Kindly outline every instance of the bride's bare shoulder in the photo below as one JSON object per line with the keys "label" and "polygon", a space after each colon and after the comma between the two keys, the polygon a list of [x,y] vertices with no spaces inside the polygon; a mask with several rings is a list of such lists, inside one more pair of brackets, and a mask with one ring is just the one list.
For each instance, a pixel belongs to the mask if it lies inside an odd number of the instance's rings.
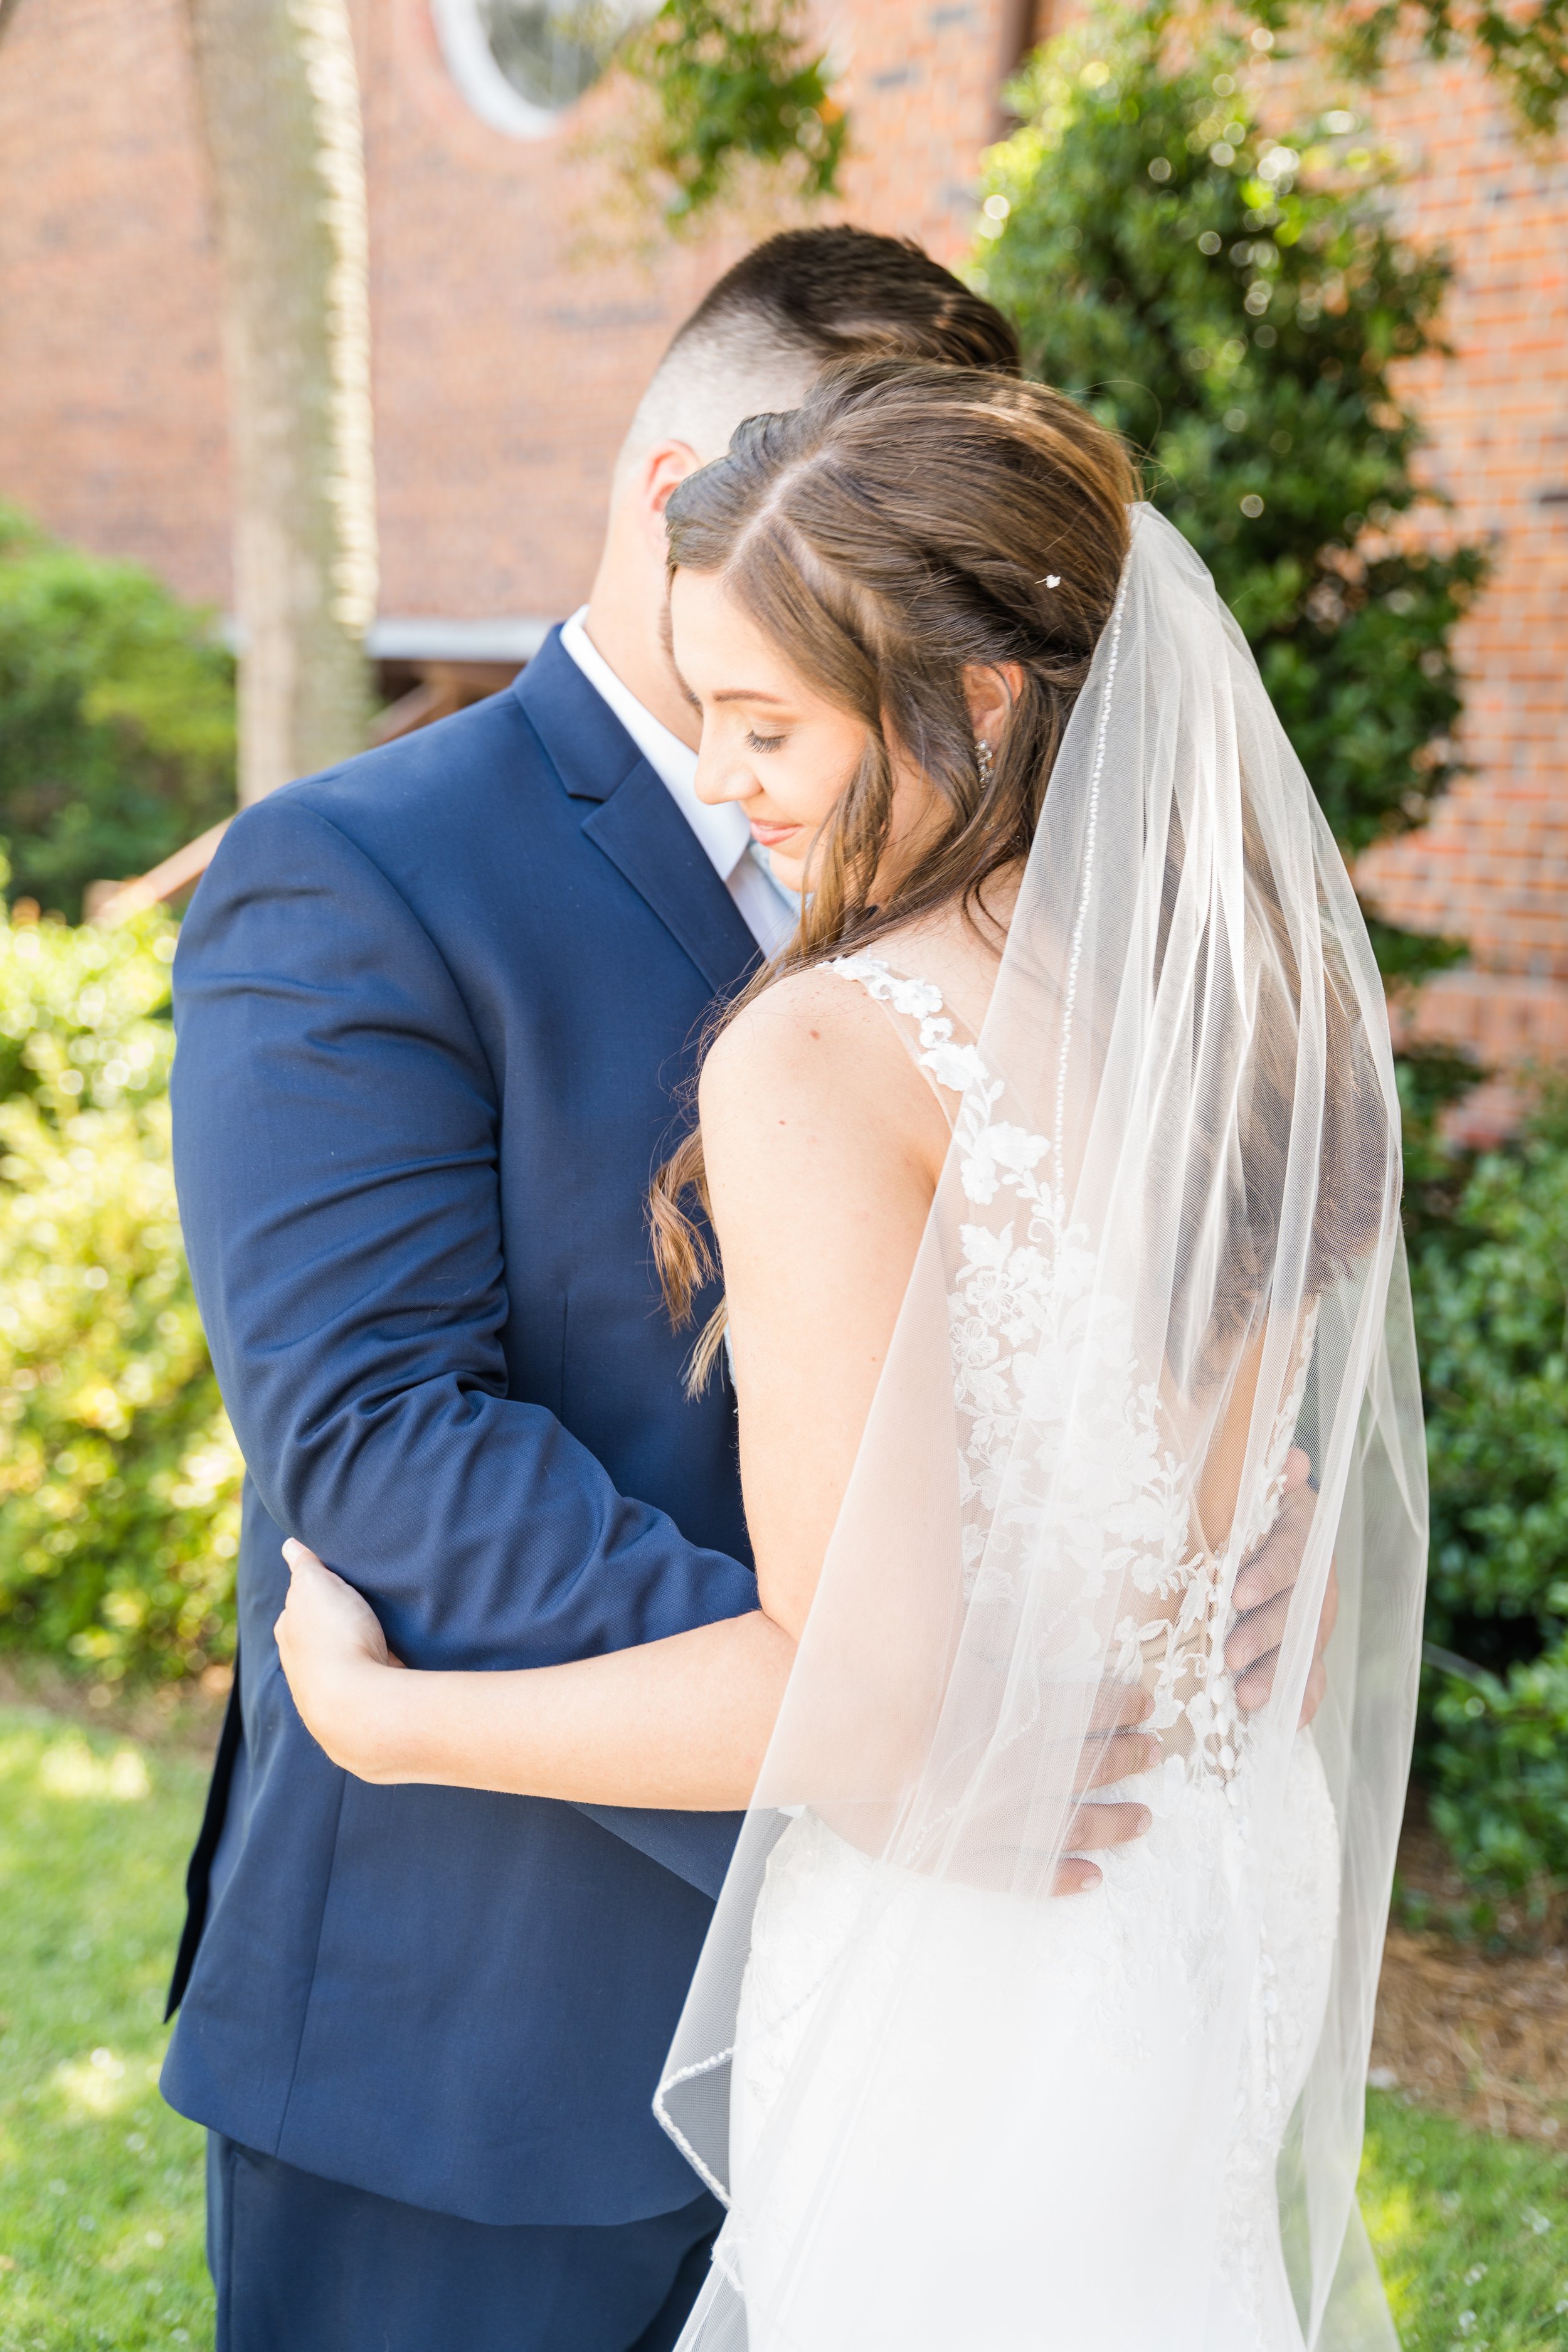
{"label": "bride's bare shoulder", "polygon": [[862,1070],[898,1058],[898,1043],[884,1014],[863,988],[825,964],[779,979],[744,1005],[721,1031],[705,1060],[700,1084],[703,1118],[757,1087],[816,1089],[851,1065]]}
{"label": "bride's bare shoulder", "polygon": [[893,1142],[920,1152],[946,1144],[945,1128],[929,1090],[887,1013],[858,983],[824,965],[780,979],[744,1006],[721,1032],[703,1064],[699,1106],[710,1159],[741,1146],[779,1148],[797,1140]]}

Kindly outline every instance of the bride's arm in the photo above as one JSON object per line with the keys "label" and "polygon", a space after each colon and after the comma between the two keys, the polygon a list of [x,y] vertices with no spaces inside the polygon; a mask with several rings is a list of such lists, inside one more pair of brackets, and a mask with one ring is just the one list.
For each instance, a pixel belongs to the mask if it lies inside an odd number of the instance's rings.
{"label": "bride's arm", "polygon": [[745,1506],[757,1563],[759,1610],[647,1645],[538,1669],[477,1673],[392,1673],[378,1623],[365,1603],[300,1546],[289,1546],[294,1584],[278,1628],[279,1653],[301,1716],[333,1759],[367,1780],[438,1782],[598,1804],[698,1810],[739,1810],[753,1787],[919,1244],[947,1139],[942,1114],[882,1012],[833,974],[814,971],[770,990],[724,1033],[704,1068],[700,1108],[731,1321]]}

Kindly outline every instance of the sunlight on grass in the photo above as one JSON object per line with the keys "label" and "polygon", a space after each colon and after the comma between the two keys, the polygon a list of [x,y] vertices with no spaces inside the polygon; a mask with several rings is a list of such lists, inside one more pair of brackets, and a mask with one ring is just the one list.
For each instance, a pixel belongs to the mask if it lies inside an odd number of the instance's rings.
{"label": "sunlight on grass", "polygon": [[103,2046],[94,2050],[87,2062],[68,2062],[56,2069],[50,2083],[62,2095],[65,2111],[70,2120],[118,2115],[139,2093],[141,2086],[123,2061]]}
{"label": "sunlight on grass", "polygon": [[38,1786],[47,1795],[60,1798],[106,1800],[120,1803],[140,1801],[151,1796],[153,1782],[144,1759],[134,1748],[121,1746],[110,1755],[95,1754],[83,1738],[56,1739],[46,1748],[37,1765]]}
{"label": "sunlight on grass", "polygon": [[200,1762],[62,1724],[38,1712],[0,1708],[0,2352],[143,2352],[212,2345],[211,2297],[203,2262],[202,2134],[164,2108],[155,2088],[163,2047],[163,1999],[180,1918],[184,1862],[196,1826],[205,1776]]}
{"label": "sunlight on grass", "polygon": [[1368,2137],[1361,2187],[1362,2207],[1383,2268],[1405,2352],[1563,2352],[1568,2346],[1568,2159],[1522,2142],[1489,2137],[1385,2094],[1371,2093],[1368,2103]]}

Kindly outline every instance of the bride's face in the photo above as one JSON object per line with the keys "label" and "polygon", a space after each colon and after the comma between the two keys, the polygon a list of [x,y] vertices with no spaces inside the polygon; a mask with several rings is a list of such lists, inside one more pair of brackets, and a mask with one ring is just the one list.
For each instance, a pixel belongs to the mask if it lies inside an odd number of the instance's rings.
{"label": "bride's face", "polygon": [[[812,852],[818,832],[850,782],[868,743],[868,730],[859,719],[826,699],[808,683],[725,589],[717,575],[682,570],[674,576],[670,603],[672,646],[677,669],[702,720],[696,791],[705,803],[739,803],[780,882],[796,891],[813,887]],[[895,761],[893,834],[898,840],[917,825],[933,798],[919,771]]]}

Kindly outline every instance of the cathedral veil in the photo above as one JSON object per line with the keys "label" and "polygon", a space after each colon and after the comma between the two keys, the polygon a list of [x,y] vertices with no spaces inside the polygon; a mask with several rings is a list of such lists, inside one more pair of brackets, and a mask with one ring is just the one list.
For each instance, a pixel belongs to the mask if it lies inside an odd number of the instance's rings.
{"label": "cathedral veil", "polygon": [[[1426,1546],[1425,1453],[1399,1217],[1398,1108],[1382,986],[1349,877],[1241,636],[1196,554],[1149,508],[1138,508],[1118,600],[1058,758],[986,1019],[973,1046],[927,1023],[927,1064],[963,1097],[953,1139],[777,1725],[658,2094],[659,2119],[731,2210],[686,2352],[833,2352],[942,2343],[956,2352],[1215,2352],[1220,2298],[1248,2307],[1247,2199],[1276,2202],[1292,2321],[1311,2352],[1392,2352],[1395,2341],[1353,2200],[1373,2008],[1412,1736]],[[1152,1691],[1163,1761],[1100,1798],[1147,1801],[1151,1835],[1104,1857],[1100,1888],[1058,1898],[1052,1875],[1071,1845],[1074,1774],[1105,1682]],[[1308,1453],[1318,1506],[1268,1706],[1243,1716],[1222,1660],[1236,1574],[1274,1517],[1290,1444]],[[839,1906],[801,1962],[811,1998],[746,2053],[747,1967],[759,1901],[806,1835],[845,1854]],[[1324,1699],[1310,1734],[1297,1729],[1331,1559],[1342,1593]],[[1298,1794],[1306,1750],[1332,1805],[1309,1853]],[[1199,1509],[1227,1447],[1224,1513]],[[1314,1985],[1306,2016],[1279,1997],[1283,1980]],[[1105,1921],[1116,1921],[1117,1980],[1103,1969]]]}

